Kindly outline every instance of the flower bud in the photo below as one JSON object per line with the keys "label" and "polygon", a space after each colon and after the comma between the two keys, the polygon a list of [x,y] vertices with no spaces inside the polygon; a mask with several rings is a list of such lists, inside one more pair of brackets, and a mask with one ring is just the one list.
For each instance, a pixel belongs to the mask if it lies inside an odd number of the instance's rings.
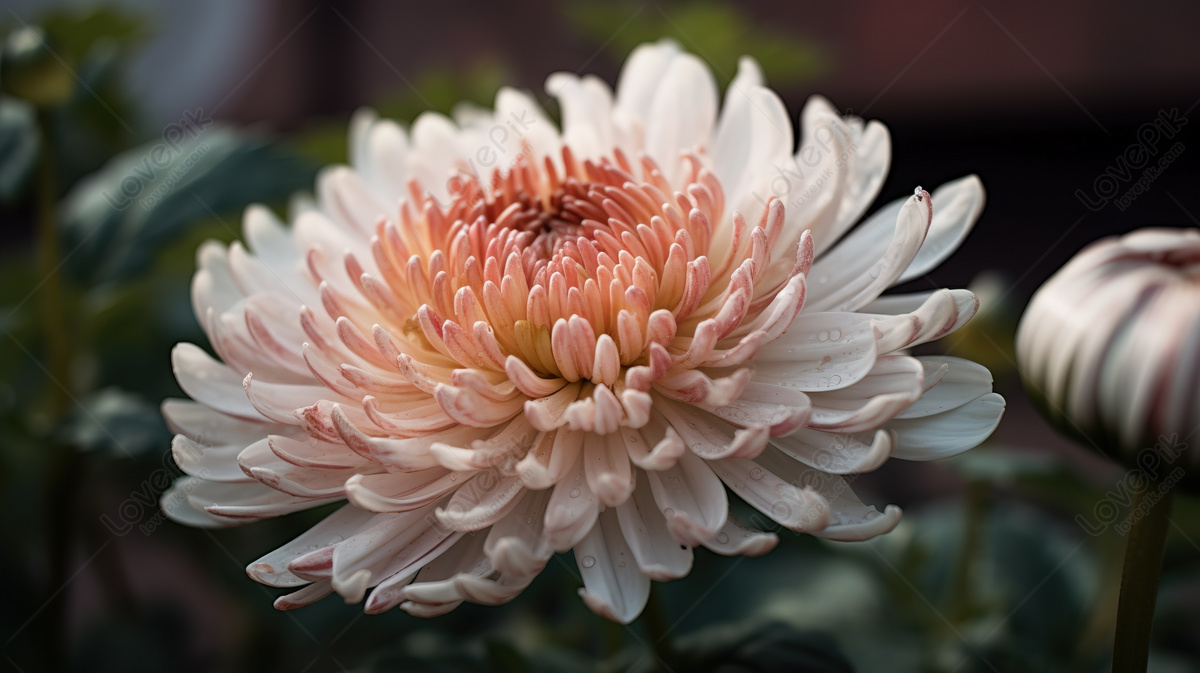
{"label": "flower bud", "polygon": [[17,30],[9,35],[3,46],[3,54],[0,63],[0,82],[7,93],[30,102],[39,107],[51,107],[67,101],[73,93],[75,84],[74,76],[69,68],[54,51],[45,34],[40,28],[28,26]]}
{"label": "flower bud", "polygon": [[1048,418],[1062,430],[1088,441],[1108,456],[1142,470],[1147,460],[1175,462],[1200,423],[1200,230],[1150,228],[1093,243],[1068,262],[1035,293],[1017,329],[1017,355],[1025,384]]}

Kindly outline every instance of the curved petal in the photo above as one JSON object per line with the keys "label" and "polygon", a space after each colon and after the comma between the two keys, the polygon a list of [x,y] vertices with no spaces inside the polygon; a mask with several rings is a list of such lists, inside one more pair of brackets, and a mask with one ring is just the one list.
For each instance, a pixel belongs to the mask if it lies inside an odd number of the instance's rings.
{"label": "curved petal", "polygon": [[677,544],[670,532],[666,520],[656,503],[650,489],[642,488],[634,491],[633,497],[616,509],[621,531],[641,572],[656,581],[666,581],[686,576],[692,567],[692,549]]}
{"label": "curved petal", "polygon": [[726,491],[708,463],[689,451],[684,453],[676,466],[662,471],[645,473],[655,500],[666,520],[669,530],[684,545],[695,546],[717,535],[726,522],[728,515],[728,500]]}
{"label": "curved petal", "polygon": [[[922,190],[895,206],[886,207],[840,241],[836,247],[815,261],[810,274],[807,309],[811,311],[855,310],[879,296],[884,289],[891,286],[912,261],[926,237],[933,214],[928,193]],[[890,237],[886,233],[890,227],[894,232]]]}
{"label": "curved petal", "polygon": [[896,282],[903,283],[923,275],[934,269],[960,246],[982,212],[985,200],[985,193],[981,180],[975,175],[970,175],[937,187],[931,196],[934,211],[928,234],[918,253]]}
{"label": "curved petal", "polygon": [[917,418],[897,419],[889,422],[886,427],[896,433],[897,441],[893,456],[907,460],[934,460],[956,455],[976,446],[988,438],[999,423],[1005,408],[1004,398],[995,393],[987,393],[966,404],[945,412]]}
{"label": "curved petal", "polygon": [[633,558],[633,553],[623,535],[615,510],[610,509],[601,514],[598,523],[574,548],[575,559],[585,586],[578,591],[587,606],[599,615],[623,624],[631,623],[641,612],[649,598],[650,578],[642,572],[636,564],[624,560]]}
{"label": "curved petal", "polygon": [[919,399],[924,390],[924,371],[919,361],[912,357],[891,355],[878,358],[870,374],[851,386],[834,391],[808,393],[814,407],[809,423],[812,428],[831,432],[852,433],[870,430],[889,420]]}

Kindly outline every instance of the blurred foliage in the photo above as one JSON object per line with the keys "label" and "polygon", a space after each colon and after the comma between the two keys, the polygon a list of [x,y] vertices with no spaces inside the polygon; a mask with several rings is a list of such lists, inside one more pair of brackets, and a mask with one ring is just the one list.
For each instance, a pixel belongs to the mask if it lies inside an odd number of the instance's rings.
{"label": "blurred foliage", "polygon": [[511,70],[501,56],[478,59],[464,68],[439,68],[430,70],[416,77],[413,87],[397,91],[395,95],[383,98],[376,107],[382,116],[405,121],[412,121],[423,112],[431,110],[450,115],[458,105],[474,105],[491,108],[496,92],[504,85],[512,82]]}
{"label": "blurred foliage", "polygon": [[36,164],[40,145],[40,141],[36,124],[36,114],[32,104],[12,97],[0,95],[0,204],[13,202],[24,190]]}
{"label": "blurred foliage", "polygon": [[84,11],[54,11],[42,17],[40,23],[67,55],[85,55],[98,45],[109,44],[123,50],[133,49],[151,33],[151,28],[145,18],[110,7],[97,6]]}
{"label": "blurred foliage", "polygon": [[127,279],[145,270],[159,248],[196,221],[234,213],[234,229],[241,229],[236,215],[250,203],[283,201],[294,191],[311,186],[316,168],[262,140],[230,129],[210,126],[212,121],[194,118],[178,122],[178,140],[172,128],[160,140],[137,147],[112,159],[102,170],[80,181],[64,201],[61,217],[65,247],[75,250],[66,271],[81,284]]}
{"label": "blurred foliage", "polygon": [[[818,632],[804,632],[781,620],[751,621],[741,624],[725,624],[700,630],[679,639],[675,646],[678,653],[666,666],[678,673],[766,673],[774,671],[795,671],[807,673],[853,673],[851,665],[829,636]],[[663,669],[658,659],[646,653],[634,651],[626,654],[608,670],[632,673],[652,673]]]}
{"label": "blurred foliage", "polygon": [[1003,379],[1016,372],[1015,336],[1020,310],[1010,290],[1016,285],[998,272],[986,271],[976,276],[967,287],[978,296],[980,304],[977,314],[963,327],[947,338],[944,347],[949,354],[971,360],[987,366],[997,380]]}
{"label": "blurred foliage", "polygon": [[[6,26],[0,97],[0,203],[51,223],[38,231],[37,251],[5,249],[0,260],[0,458],[0,525],[11,545],[0,571],[28,580],[8,583],[1,593],[8,660],[26,670],[51,670],[67,663],[80,670],[210,670],[202,656],[192,656],[194,614],[172,601],[138,601],[132,587],[143,578],[130,576],[114,541],[133,529],[147,535],[159,528],[158,495],[175,474],[169,462],[170,436],[158,411],[158,400],[180,394],[169,368],[169,348],[179,340],[203,341],[187,297],[197,244],[205,238],[232,239],[240,228],[240,212],[253,201],[279,205],[297,190],[311,187],[316,166],[267,138],[217,127],[196,110],[162,130],[145,129],[121,91],[123,58],[146,32],[141,18],[110,10],[52,13],[39,25]],[[86,567],[102,589],[85,603],[105,610],[71,615],[75,639],[64,641],[67,606],[57,593],[75,574],[74,550],[81,546],[96,550]],[[62,340],[47,339],[47,325],[62,324]],[[40,155],[48,155],[49,171],[32,171]]]}
{"label": "blurred foliage", "polygon": [[109,387],[94,392],[82,399],[60,430],[60,440],[83,451],[106,451],[116,458],[129,458],[148,451],[160,450],[164,437],[168,435],[163,419],[156,405],[151,404],[138,395],[115,387]]}
{"label": "blurred foliage", "polygon": [[713,69],[719,85],[725,87],[736,73],[738,60],[743,55],[752,56],[758,61],[768,82],[778,86],[792,85],[813,78],[826,67],[826,54],[815,40],[803,40],[762,25],[744,13],[744,9],[733,3],[677,1],[654,6],[617,2],[577,2],[564,5],[564,11],[581,32],[619,59],[623,59],[635,46],[669,36],[705,60]]}
{"label": "blurred foliage", "polygon": [[0,30],[7,34],[35,29],[45,32],[48,55],[45,60],[54,67],[58,78],[69,77],[70,95],[65,102],[49,110],[56,132],[50,135],[61,189],[96,168],[114,153],[127,148],[139,139],[137,110],[124,91],[120,76],[125,60],[151,31],[144,16],[113,8],[96,7],[81,11],[55,10],[45,14],[37,27],[30,26],[12,14],[0,16]]}
{"label": "blurred foliage", "polygon": [[48,108],[64,103],[71,95],[74,87],[73,74],[70,68],[52,47],[44,31],[37,27],[25,27],[10,34],[5,41],[0,63],[0,83],[6,91],[39,107]]}
{"label": "blurred foliage", "polygon": [[[37,123],[47,123],[56,181],[61,297],[72,364],[63,385],[72,402],[64,415],[49,410],[45,335],[40,321],[47,276],[27,250],[3,250],[0,266],[0,521],[8,546],[0,561],[4,656],[23,670],[38,670],[54,650],[79,671],[540,671],[654,669],[646,618],[626,627],[599,621],[574,595],[580,583],[572,555],[558,555],[522,597],[500,609],[466,605],[437,620],[418,620],[398,611],[371,617],[333,598],[287,615],[270,606],[276,591],[247,581],[245,563],[304,531],[328,512],[308,511],[250,527],[201,533],[164,523],[155,499],[175,473],[157,401],[180,394],[171,374],[168,351],[176,341],[205,342],[187,296],[196,248],[204,240],[238,238],[241,208],[257,200],[279,207],[294,190],[310,188],[316,165],[345,161],[345,119],[318,125],[285,143],[185,118],[177,131],[142,128],[135,105],[121,93],[122,60],[150,30],[144,18],[112,10],[55,13],[40,24],[54,53],[74,72],[68,100],[39,111],[8,89],[0,94],[0,205],[27,208],[39,144]],[[830,543],[780,530],[780,548],[763,559],[724,558],[699,550],[688,580],[657,587],[670,623],[674,671],[1041,671],[1097,673],[1107,668],[1123,539],[1109,526],[1090,536],[1074,515],[1095,511],[1117,473],[1100,486],[1073,466],[1029,447],[991,446],[945,462],[964,494],[908,513],[895,533],[861,544]],[[757,56],[771,81],[784,84],[807,78],[824,66],[820,48],[762,27],[734,5],[674,2],[658,9],[629,7],[580,2],[566,8],[583,35],[621,59],[634,44],[668,35],[708,59],[726,82],[743,52]],[[1152,671],[1194,671],[1200,640],[1200,501],[1179,499],[1166,558]],[[449,113],[461,101],[487,106],[510,70],[501,58],[487,58],[461,72],[441,68],[414,77],[415,91],[401,89],[377,106],[383,115],[409,122],[427,108]],[[984,306],[952,352],[987,363],[1001,380],[1010,361],[1015,311],[985,284],[974,286]],[[70,591],[58,597],[52,551],[65,540],[68,572],[82,568]],[[70,641],[61,640],[50,614],[64,603],[71,593]],[[766,522],[735,501],[738,517],[765,527]]]}
{"label": "blurred foliage", "polygon": [[[491,108],[498,89],[511,81],[511,70],[500,56],[491,56],[476,61],[463,68],[437,68],[429,70],[417,76],[412,86],[403,86],[377,100],[372,107],[380,116],[409,126],[423,112],[432,111],[451,116],[462,105]],[[344,117],[314,122],[288,144],[296,153],[321,165],[347,163],[347,126]]]}

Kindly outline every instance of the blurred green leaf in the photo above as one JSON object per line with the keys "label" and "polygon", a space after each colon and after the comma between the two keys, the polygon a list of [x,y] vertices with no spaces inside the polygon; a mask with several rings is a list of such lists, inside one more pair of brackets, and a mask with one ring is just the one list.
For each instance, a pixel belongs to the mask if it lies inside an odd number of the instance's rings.
{"label": "blurred green leaf", "polygon": [[6,93],[25,100],[40,108],[49,108],[62,104],[71,97],[75,87],[75,82],[70,66],[58,53],[41,27],[25,25],[10,33],[4,42],[2,59],[0,63],[0,80]]}
{"label": "blurred green leaf", "polygon": [[416,78],[414,86],[398,90],[394,96],[382,100],[375,106],[380,116],[410,122],[425,111],[435,111],[449,115],[460,105],[491,107],[496,93],[503,84],[513,81],[509,69],[501,57],[490,56],[476,61],[465,68],[437,68],[426,71]]}
{"label": "blurred green leaf", "polygon": [[946,460],[942,464],[969,480],[981,481],[1007,488],[1020,495],[1052,505],[1067,514],[1091,512],[1103,495],[1103,488],[1086,478],[1062,456],[989,443],[976,449]]}
{"label": "blurred green leaf", "polygon": [[111,41],[103,41],[83,55],[75,71],[79,84],[71,101],[53,111],[57,161],[60,173],[69,181],[81,176],[80,171],[90,171],[112,155],[131,146],[139,139],[138,130],[140,115],[136,104],[128,96],[121,79],[124,53]]}
{"label": "blurred green leaf", "polygon": [[[125,93],[121,80],[121,70],[126,58],[149,32],[142,15],[111,8],[90,8],[86,9],[54,9],[40,15],[38,28],[45,32],[50,50],[47,63],[56,68],[56,75],[71,91],[66,101],[48,110],[52,125],[51,142],[59,187],[63,188],[98,167],[104,160],[132,145],[139,137],[137,108]],[[12,16],[0,16],[0,20],[7,29],[25,28],[25,21],[14,21]]]}
{"label": "blurred green leaf", "polygon": [[0,96],[0,202],[11,203],[21,194],[37,162],[40,144],[35,111],[31,104],[9,96]]}
{"label": "blurred green leaf", "polygon": [[[743,55],[752,56],[758,61],[768,81],[776,85],[793,84],[813,77],[825,68],[825,53],[815,41],[797,38],[772,28],[761,27],[745,15],[736,5],[711,2],[674,2],[642,12],[638,5],[601,2],[578,2],[565,5],[567,15],[581,31],[610,52],[622,58],[638,45],[668,36],[708,62],[721,86],[727,85],[736,72],[738,60]],[[636,14],[636,20],[629,19]]]}
{"label": "blurred green leaf", "polygon": [[978,567],[967,588],[971,610],[955,618],[951,604],[964,598],[954,594],[954,567],[960,555],[965,523],[962,510],[948,508],[908,515],[895,532],[866,544],[830,543],[840,550],[863,558],[890,589],[891,601],[899,610],[888,630],[910,628],[924,640],[925,664],[908,670],[988,671],[990,665],[1002,670],[1055,673],[1070,669],[1065,665],[1078,662],[1077,646],[1087,627],[1099,580],[1098,562],[1084,532],[1050,518],[1036,510],[1010,503],[990,509],[977,553]]}
{"label": "blurred green leaf", "polygon": [[985,365],[999,383],[1016,373],[1015,335],[1021,308],[1010,294],[1008,289],[1014,286],[1011,278],[998,271],[986,270],[978,274],[969,284],[968,289],[975,293],[980,303],[978,312],[970,321],[942,344],[948,354],[967,359]]}
{"label": "blurred green leaf", "polygon": [[434,624],[409,632],[384,651],[375,655],[365,671],[381,673],[396,671],[413,671],[447,673],[472,673],[476,671],[490,671],[498,673],[557,673],[561,671],[586,671],[595,669],[589,660],[578,653],[561,649],[556,645],[547,643],[528,651],[518,647],[509,636],[501,637],[496,631],[505,631],[504,627],[489,629],[488,635],[463,633],[461,629]]}
{"label": "blurred green leaf", "polygon": [[105,451],[116,457],[133,457],[148,451],[160,449],[168,444],[170,435],[156,406],[149,403],[138,395],[113,387],[109,387],[92,393],[85,397],[60,432],[62,440],[82,451]]}
{"label": "blurred green leaf", "polygon": [[297,154],[320,165],[348,164],[348,133],[345,119],[319,121],[310,125],[289,142],[289,147],[293,148]]}
{"label": "blurred green leaf", "polygon": [[101,42],[110,42],[123,48],[132,48],[149,35],[149,24],[144,16],[111,7],[97,7],[82,11],[54,11],[43,16],[40,22],[43,27],[66,54],[80,57]]}
{"label": "blurred green leaf", "polygon": [[210,128],[202,115],[182,120],[176,130],[169,129],[162,140],[144,145],[117,156],[101,170],[78,183],[62,204],[61,222],[65,250],[77,249],[67,269],[78,282],[89,283],[126,279],[148,267],[157,251],[194,222],[215,218],[225,222],[231,230],[240,230],[240,211],[252,203],[280,200],[312,184],[315,167],[263,139],[226,128]]}
{"label": "blurred green leaf", "polygon": [[[819,633],[802,631],[782,621],[715,626],[681,637],[673,645],[675,656],[668,664],[670,670],[680,673],[767,673],[777,671],[791,671],[797,673],[852,673],[852,666],[829,637]],[[623,655],[616,663],[615,670],[643,673],[652,673],[663,669],[657,659],[639,648]]]}
{"label": "blurred green leaf", "polygon": [[531,669],[523,656],[511,643],[496,639],[488,639],[485,643],[489,665],[489,670],[499,673],[529,673]]}
{"label": "blurred green leaf", "polygon": [[1025,478],[1042,479],[1060,475],[1069,471],[1060,458],[1043,452],[1000,448],[994,445],[987,445],[965,453],[942,462],[942,464],[961,474],[966,478],[1008,485]]}

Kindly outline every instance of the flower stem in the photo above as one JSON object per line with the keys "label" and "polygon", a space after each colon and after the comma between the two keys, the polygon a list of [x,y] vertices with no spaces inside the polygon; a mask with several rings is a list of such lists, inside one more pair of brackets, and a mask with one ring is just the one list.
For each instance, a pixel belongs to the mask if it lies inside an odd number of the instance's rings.
{"label": "flower stem", "polygon": [[951,579],[953,589],[950,612],[950,619],[959,624],[969,618],[974,609],[974,598],[971,592],[975,584],[991,506],[991,485],[984,480],[972,479],[966,486],[963,530],[958,558]]}
{"label": "flower stem", "polygon": [[1139,476],[1139,488],[1135,489],[1130,518],[1132,524],[1128,535],[1119,598],[1112,669],[1113,673],[1145,673],[1147,666],[1154,612],[1171,505],[1171,493],[1156,482]]}
{"label": "flower stem", "polygon": [[669,636],[670,628],[662,604],[661,595],[656,583],[652,583],[649,597],[642,616],[642,620],[649,638],[651,647],[657,660],[658,666],[661,670],[668,670],[674,655]]}
{"label": "flower stem", "polygon": [[[41,141],[36,180],[36,226],[39,273],[44,278],[38,302],[41,308],[42,338],[46,346],[47,369],[52,379],[49,383],[49,411],[53,424],[61,423],[69,409],[71,398],[68,388],[72,353],[65,322],[63,287],[59,273],[60,251],[55,209],[57,190],[56,170],[53,159],[53,119],[50,110],[41,109],[37,118]],[[49,577],[47,610],[46,653],[48,670],[57,671],[66,669],[67,597],[56,594],[68,581],[68,566],[73,546],[76,503],[82,469],[69,448],[52,439],[48,448],[48,465],[46,481],[46,514],[49,531]]]}
{"label": "flower stem", "polygon": [[40,134],[40,153],[37,170],[36,201],[36,226],[38,266],[43,283],[38,302],[41,308],[42,336],[47,349],[48,369],[54,380],[50,386],[50,411],[56,421],[68,410],[70,399],[66,387],[69,379],[71,350],[64,318],[62,281],[59,273],[60,257],[58,228],[55,220],[56,180],[53,152],[52,118],[50,111],[42,110],[37,114]]}

